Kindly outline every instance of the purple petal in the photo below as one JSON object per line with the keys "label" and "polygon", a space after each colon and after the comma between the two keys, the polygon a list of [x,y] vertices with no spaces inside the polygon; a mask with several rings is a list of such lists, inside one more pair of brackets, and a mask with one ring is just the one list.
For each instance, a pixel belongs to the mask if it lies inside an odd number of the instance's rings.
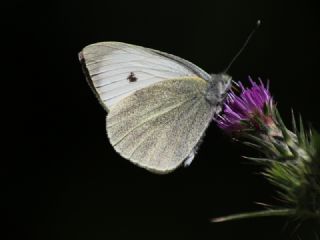
{"label": "purple petal", "polygon": [[229,92],[227,98],[224,103],[224,109],[217,120],[216,120],[219,127],[226,130],[230,131],[234,130],[238,130],[243,126],[240,126],[240,122],[244,120],[250,120],[253,114],[263,114],[263,110],[265,105],[271,103],[269,102],[273,100],[269,91],[269,82],[266,88],[264,84],[259,77],[259,84],[253,81],[249,75],[249,81],[252,86],[247,88],[240,82],[238,82],[240,89],[240,93],[238,96],[232,91]]}

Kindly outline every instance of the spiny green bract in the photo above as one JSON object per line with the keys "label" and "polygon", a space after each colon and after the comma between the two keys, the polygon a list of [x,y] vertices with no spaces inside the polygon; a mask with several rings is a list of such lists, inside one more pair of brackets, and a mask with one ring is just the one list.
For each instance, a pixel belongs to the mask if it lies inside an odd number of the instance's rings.
{"label": "spiny green bract", "polygon": [[[301,218],[307,218],[314,217],[320,219],[320,135],[313,129],[307,134],[304,129],[301,118],[298,131],[293,116],[293,132],[292,136],[296,139],[287,138],[285,142],[291,143],[289,147],[292,153],[293,157],[285,161],[270,161],[270,165],[266,167],[264,174],[267,178],[270,181],[279,188],[278,193],[288,206],[286,207],[294,208],[296,211],[295,216]],[[287,131],[287,129],[283,129],[284,126],[281,127],[282,132]],[[278,114],[278,120],[280,117]]]}

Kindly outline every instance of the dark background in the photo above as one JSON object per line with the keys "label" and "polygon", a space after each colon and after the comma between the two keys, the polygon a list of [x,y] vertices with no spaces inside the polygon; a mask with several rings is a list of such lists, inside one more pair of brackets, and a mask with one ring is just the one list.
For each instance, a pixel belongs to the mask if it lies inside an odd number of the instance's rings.
{"label": "dark background", "polygon": [[237,80],[246,81],[248,74],[255,78],[270,79],[271,90],[285,121],[289,126],[291,108],[301,113],[304,118],[319,130],[319,75],[319,9],[315,1],[211,1],[175,2],[150,1],[143,3],[135,1],[74,1],[11,2],[2,5],[1,24],[3,43],[1,49],[4,62],[2,94],[5,98],[4,105],[9,108],[10,134],[6,141],[12,143],[14,147],[3,161],[5,165],[1,171],[6,183],[2,197],[5,201],[1,206],[5,211],[4,217],[7,224],[4,229],[8,239],[223,239],[297,239],[298,234],[303,239],[313,239],[312,224],[306,223],[294,233],[296,224],[281,218],[258,219],[216,224],[209,223],[210,218],[238,212],[262,209],[253,202],[278,203],[274,195],[274,189],[256,173],[260,170],[239,156],[256,153],[243,146],[233,143],[212,124],[209,128],[197,157],[189,168],[182,168],[168,175],[162,176],[152,174],[131,164],[117,155],[107,140],[105,132],[105,113],[87,85],[77,58],[77,53],[88,44],[101,41],[121,41],[158,49],[186,58],[209,72],[221,72],[239,49],[258,18],[262,20],[262,25],[247,48],[230,69],[229,73]]}

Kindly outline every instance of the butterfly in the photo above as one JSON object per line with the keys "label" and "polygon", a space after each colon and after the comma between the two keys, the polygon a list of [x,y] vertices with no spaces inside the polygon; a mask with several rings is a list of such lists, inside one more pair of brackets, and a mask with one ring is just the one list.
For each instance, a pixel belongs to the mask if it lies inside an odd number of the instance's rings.
{"label": "butterfly", "polygon": [[220,112],[221,106],[232,83],[232,77],[225,73],[215,74],[209,74],[194,64],[184,59],[167,53],[152,49],[120,42],[99,42],[85,47],[78,55],[89,84],[101,104],[107,112],[106,123],[107,135],[111,144],[118,153],[135,164],[152,172],[161,174],[168,173],[183,165],[188,166],[194,158],[205,131],[216,114]]}

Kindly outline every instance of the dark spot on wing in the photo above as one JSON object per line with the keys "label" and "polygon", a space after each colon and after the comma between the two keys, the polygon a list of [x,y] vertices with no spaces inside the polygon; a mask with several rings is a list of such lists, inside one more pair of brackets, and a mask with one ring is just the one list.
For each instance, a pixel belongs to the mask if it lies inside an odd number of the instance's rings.
{"label": "dark spot on wing", "polygon": [[138,79],[133,72],[130,72],[129,76],[126,78],[130,81],[128,82],[136,82]]}

